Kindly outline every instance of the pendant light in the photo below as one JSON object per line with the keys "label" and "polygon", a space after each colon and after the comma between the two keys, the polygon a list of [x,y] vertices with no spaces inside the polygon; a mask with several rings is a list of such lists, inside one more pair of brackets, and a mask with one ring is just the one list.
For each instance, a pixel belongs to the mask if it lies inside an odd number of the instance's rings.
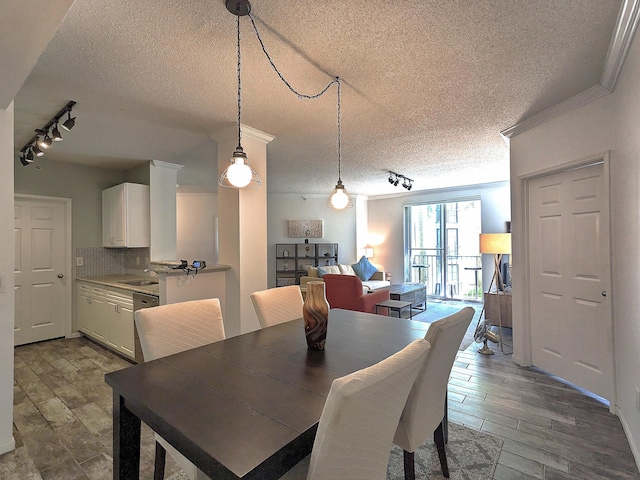
{"label": "pendant light", "polygon": [[338,161],[338,182],[330,197],[330,202],[333,208],[341,210],[348,206],[349,202],[349,198],[341,179],[341,111],[340,107],[341,93],[341,86],[340,79],[336,77],[337,85],[337,123],[338,137],[337,141]]}
{"label": "pendant light", "polygon": [[241,62],[240,39],[240,16],[247,15],[250,11],[250,5],[248,1],[238,0],[227,0],[226,5],[227,9],[236,16],[237,36],[237,69],[238,93],[237,97],[238,107],[237,127],[238,129],[238,144],[230,161],[230,165],[223,172],[219,180],[219,185],[226,187],[244,188],[257,187],[263,185],[258,175],[251,167],[248,159],[241,145]]}

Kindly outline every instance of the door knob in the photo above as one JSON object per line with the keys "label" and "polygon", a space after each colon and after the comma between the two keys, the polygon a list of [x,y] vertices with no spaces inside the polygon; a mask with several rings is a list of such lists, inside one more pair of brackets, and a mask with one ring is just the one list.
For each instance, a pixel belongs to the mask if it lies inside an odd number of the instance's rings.
{"label": "door knob", "polygon": [[605,297],[607,296],[607,292],[606,291],[602,291],[601,294],[604,298]]}
{"label": "door knob", "polygon": [[58,273],[57,278],[61,279],[65,276],[63,274],[59,274]]}

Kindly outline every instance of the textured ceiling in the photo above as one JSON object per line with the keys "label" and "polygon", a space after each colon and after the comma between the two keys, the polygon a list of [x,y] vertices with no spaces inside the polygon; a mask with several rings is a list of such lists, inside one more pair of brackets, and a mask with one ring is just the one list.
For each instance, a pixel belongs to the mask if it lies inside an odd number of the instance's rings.
{"label": "textured ceiling", "polygon": [[[295,1],[253,0],[252,13],[267,49],[286,78],[302,93],[318,93],[335,75],[342,78],[342,179],[349,193],[377,195],[404,191],[387,183],[388,169],[415,179],[414,190],[508,180],[508,146],[499,132],[598,83],[622,1],[609,0],[473,0],[465,1],[299,0]],[[67,138],[36,162],[44,166],[47,159],[119,168],[152,159],[184,164],[195,172],[192,182],[215,182],[215,144],[209,136],[236,123],[236,52],[235,17],[226,11],[223,0],[76,0],[15,100],[17,150],[69,100],[76,100],[77,125]],[[335,85],[320,100],[300,100],[282,84],[264,56],[247,17],[241,18],[243,97],[242,123],[276,136],[268,146],[268,192],[273,193],[328,193],[337,181]]]}

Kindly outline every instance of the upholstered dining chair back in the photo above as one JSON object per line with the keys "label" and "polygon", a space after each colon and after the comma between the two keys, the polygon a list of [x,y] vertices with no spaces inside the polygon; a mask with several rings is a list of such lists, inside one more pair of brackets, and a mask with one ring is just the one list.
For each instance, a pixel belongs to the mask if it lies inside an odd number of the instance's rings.
{"label": "upholstered dining chair back", "polygon": [[273,288],[252,293],[250,297],[262,328],[297,319],[302,317],[303,298],[300,289],[299,285],[293,285],[281,287]]}
{"label": "upholstered dining chair back", "polygon": [[321,415],[312,451],[307,478],[313,480],[344,478],[386,479],[393,436],[408,395],[430,347],[426,340],[418,339],[394,355],[372,366],[334,380]]}
{"label": "upholstered dining chair back", "polygon": [[148,361],[218,341],[223,340],[225,336],[224,326],[219,298],[206,299],[182,302],[158,306],[139,310],[135,312],[135,320],[144,359]]}
{"label": "upholstered dining chair back", "polygon": [[[219,298],[212,298],[164,305],[139,310],[135,312],[135,322],[143,354],[144,360],[149,361],[225,339],[225,332]],[[154,480],[162,479],[164,475],[165,457],[167,451],[191,480],[203,480],[209,478],[159,435],[155,433],[156,443],[156,454]]]}
{"label": "upholstered dining chair back", "polygon": [[[448,469],[444,455],[443,420],[445,416],[445,401],[449,376],[459,347],[475,312],[473,308],[467,307],[458,312],[430,324],[425,338],[431,345],[420,372],[410,393],[395,434],[394,443],[405,450],[405,459],[408,453],[413,454],[418,447],[426,442],[427,438],[439,428],[440,432],[435,439],[444,475],[448,478]],[[412,478],[406,473],[407,462],[405,461],[405,478]],[[413,459],[411,455],[411,463],[413,466]]]}

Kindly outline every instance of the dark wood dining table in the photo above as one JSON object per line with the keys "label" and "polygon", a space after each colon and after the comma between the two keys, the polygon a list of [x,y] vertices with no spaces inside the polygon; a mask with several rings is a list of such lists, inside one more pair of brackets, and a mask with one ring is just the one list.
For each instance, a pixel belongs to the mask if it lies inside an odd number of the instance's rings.
{"label": "dark wood dining table", "polygon": [[300,319],[245,334],[107,374],[104,379],[113,388],[113,479],[129,480],[139,479],[141,420],[160,435],[212,479],[261,479],[278,478],[311,452],[320,415],[333,380],[376,363],[399,351],[415,339],[424,337],[429,324],[408,320],[332,308],[330,313],[325,351],[308,350],[304,333],[304,322]]}

